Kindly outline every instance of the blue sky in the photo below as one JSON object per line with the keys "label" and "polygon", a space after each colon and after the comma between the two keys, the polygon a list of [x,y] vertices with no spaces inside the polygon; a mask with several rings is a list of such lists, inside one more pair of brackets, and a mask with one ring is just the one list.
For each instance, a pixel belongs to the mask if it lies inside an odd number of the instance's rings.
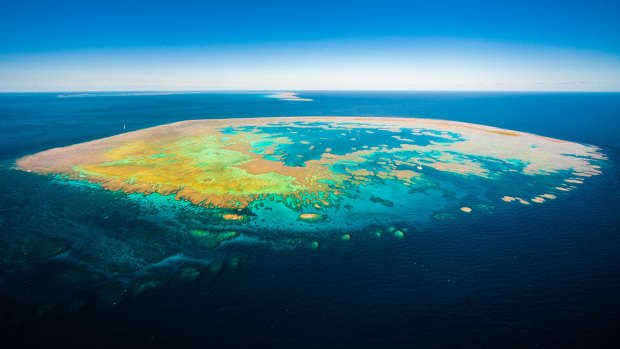
{"label": "blue sky", "polygon": [[616,1],[354,1],[130,1],[4,1],[0,2],[0,91],[191,90],[255,89],[262,90],[346,89],[449,90],[521,90],[620,91],[620,2]]}

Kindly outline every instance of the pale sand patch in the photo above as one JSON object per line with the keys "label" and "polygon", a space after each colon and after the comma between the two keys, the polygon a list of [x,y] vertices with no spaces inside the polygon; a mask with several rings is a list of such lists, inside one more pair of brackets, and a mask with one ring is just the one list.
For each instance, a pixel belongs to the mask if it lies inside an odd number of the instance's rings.
{"label": "pale sand patch", "polygon": [[529,202],[528,201],[518,197],[514,198],[519,201],[519,203],[526,205],[528,205],[531,203]]}
{"label": "pale sand patch", "polygon": [[557,197],[556,195],[545,193],[546,194],[542,194],[541,197],[543,197],[547,199],[556,199]]}
{"label": "pale sand patch", "polygon": [[555,189],[562,191],[570,191],[570,189],[565,187],[556,187]]}
{"label": "pale sand patch", "polygon": [[509,196],[503,196],[501,199],[505,202],[512,202],[516,200],[516,198]]}
{"label": "pale sand patch", "polygon": [[534,197],[536,198],[532,198],[531,201],[537,203],[544,203],[545,201],[545,199],[541,197]]}
{"label": "pale sand patch", "polygon": [[579,179],[567,179],[564,181],[568,183],[579,184],[583,184],[583,181]]}
{"label": "pale sand patch", "polygon": [[469,207],[462,207],[459,209],[463,212],[468,213],[472,212],[472,209]]}

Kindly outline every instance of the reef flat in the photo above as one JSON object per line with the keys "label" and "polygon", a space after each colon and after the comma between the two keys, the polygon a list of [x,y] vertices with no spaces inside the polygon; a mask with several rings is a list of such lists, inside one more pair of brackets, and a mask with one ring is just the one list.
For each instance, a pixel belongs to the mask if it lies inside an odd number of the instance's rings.
{"label": "reef flat", "polygon": [[[447,217],[461,212],[476,213],[476,205],[484,207],[500,203],[542,204],[576,188],[589,177],[601,174],[600,162],[606,158],[597,147],[487,126],[440,120],[403,118],[342,117],[288,117],[284,118],[252,118],[195,120],[169,124],[66,147],[48,150],[19,159],[16,163],[18,169],[98,184],[105,189],[129,193],[158,194],[199,205],[218,213],[221,220],[242,225],[251,224],[265,228],[276,228],[298,222],[331,229],[349,225],[362,226],[396,220],[422,221],[429,218]],[[529,187],[522,186],[523,181],[533,182]],[[352,221],[351,216],[367,217]]]}
{"label": "reef flat", "polygon": [[[53,264],[53,273],[41,280],[74,290],[58,296],[68,304],[88,296],[113,306],[173,281],[186,282],[238,267],[257,251],[301,250],[305,253],[317,253],[335,246],[406,240],[432,226],[491,215],[498,210],[536,210],[541,205],[562,205],[572,192],[605,170],[605,155],[595,146],[544,137],[528,133],[466,123],[426,119],[354,117],[281,117],[195,120],[168,124],[33,154],[16,160],[15,168],[48,177],[36,177],[63,225],[54,227],[34,225],[17,237],[5,254],[6,260],[20,260],[26,252],[35,263]],[[5,280],[17,279],[23,271],[17,264]],[[30,209],[29,217],[43,213]]]}

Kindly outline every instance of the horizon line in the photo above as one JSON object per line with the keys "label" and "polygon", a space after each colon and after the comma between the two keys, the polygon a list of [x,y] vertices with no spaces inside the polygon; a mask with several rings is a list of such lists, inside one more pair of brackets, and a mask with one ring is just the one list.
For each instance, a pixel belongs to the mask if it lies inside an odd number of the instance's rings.
{"label": "horizon line", "polygon": [[177,90],[157,89],[135,90],[49,90],[27,91],[14,90],[12,91],[0,91],[0,94],[5,94],[30,93],[34,94],[57,93],[91,93],[93,94],[106,93],[175,93],[179,94],[188,93],[240,92],[258,93],[291,92],[295,93],[308,92],[448,92],[467,92],[508,93],[515,93],[519,92],[524,93],[620,93],[620,90],[498,90],[456,89],[452,90],[436,89],[355,89],[223,89]]}

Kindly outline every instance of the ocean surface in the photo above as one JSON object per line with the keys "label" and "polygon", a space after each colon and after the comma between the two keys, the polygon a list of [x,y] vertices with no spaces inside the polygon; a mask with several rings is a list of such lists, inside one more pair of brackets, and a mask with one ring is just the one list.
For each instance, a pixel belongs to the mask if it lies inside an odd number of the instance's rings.
{"label": "ocean surface", "polygon": [[[619,347],[620,338],[620,93],[299,92],[299,96],[311,102],[267,98],[268,93],[90,93],[0,94],[0,347],[123,348],[127,347],[292,348],[428,348],[572,348]],[[114,232],[143,237],[154,229],[150,222],[136,218],[137,208],[119,193],[59,183],[51,178],[14,170],[15,159],[37,152],[163,124],[190,119],[264,117],[268,116],[373,116],[435,118],[493,126],[598,146],[607,157],[602,175],[593,177],[567,196],[532,208],[499,209],[490,214],[427,225],[402,239],[353,239],[345,243],[324,244],[319,250],[257,248],[244,251],[244,259],[234,267],[227,265],[189,281],[167,276],[158,284],[143,284],[144,291],[126,297],[89,286],[95,276],[69,267],[56,257],[76,241],[86,245]],[[163,242],[154,233],[153,242],[143,248],[156,251]]]}

